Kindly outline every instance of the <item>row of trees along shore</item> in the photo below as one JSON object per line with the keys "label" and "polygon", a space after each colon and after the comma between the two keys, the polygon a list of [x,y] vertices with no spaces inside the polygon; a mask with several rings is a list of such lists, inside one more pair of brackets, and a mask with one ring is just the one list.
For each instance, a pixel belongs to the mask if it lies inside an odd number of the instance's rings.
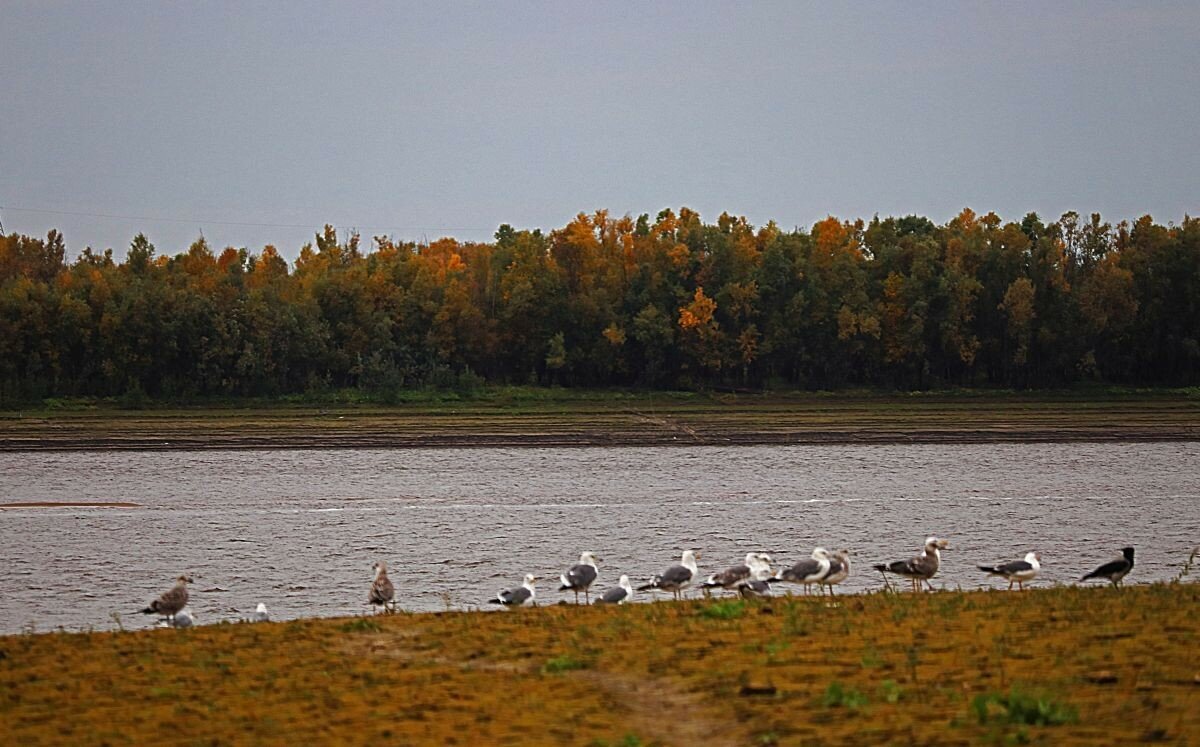
{"label": "row of trees along shore", "polygon": [[449,238],[419,245],[377,236],[367,250],[356,233],[342,236],[328,225],[290,266],[274,247],[213,251],[202,238],[177,256],[160,255],[143,234],[134,238],[123,262],[87,248],[67,263],[63,236],[0,235],[0,398],[10,401],[55,396],[269,396],[352,388],[384,394],[410,388],[502,383],[663,388],[1052,387],[1093,380],[1126,385],[1195,385],[1200,375],[1200,218],[1162,226],[1148,217],[1115,225],[1069,212],[1048,225],[1032,212],[1018,223],[966,210],[942,226],[918,216],[850,222],[830,217],[805,230],[786,231],[723,213],[712,225],[688,208],[637,217],[584,214],[549,234],[501,225],[492,243],[465,243]]}

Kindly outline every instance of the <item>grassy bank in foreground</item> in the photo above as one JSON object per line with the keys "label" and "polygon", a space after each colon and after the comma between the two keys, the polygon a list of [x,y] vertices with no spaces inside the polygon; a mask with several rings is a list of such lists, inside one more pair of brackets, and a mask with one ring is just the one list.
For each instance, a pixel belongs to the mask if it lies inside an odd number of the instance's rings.
{"label": "grassy bank in foreground", "polygon": [[724,394],[585,392],[566,390],[494,390],[469,399],[423,399],[399,405],[352,403],[321,405],[278,403],[128,410],[94,403],[54,403],[37,410],[18,410],[0,414],[0,450],[96,448],[287,448],[456,446],[538,446],[920,442],[1068,441],[1075,440],[1200,440],[1200,394],[1192,390],[1072,393],[994,393],[964,392],[911,395],[867,393],[809,394]]}
{"label": "grassy bank in foreground", "polygon": [[52,634],[0,637],[0,743],[145,742],[204,744],[237,742],[552,743],[591,745],[950,744],[982,743],[1121,744],[1145,740],[1188,745],[1200,740],[1199,586],[1172,584],[1125,588],[1057,588],[1016,593],[986,592],[850,596],[828,602],[813,598],[644,604],[615,608],[560,606],[497,612],[460,612],[235,625],[128,633]]}

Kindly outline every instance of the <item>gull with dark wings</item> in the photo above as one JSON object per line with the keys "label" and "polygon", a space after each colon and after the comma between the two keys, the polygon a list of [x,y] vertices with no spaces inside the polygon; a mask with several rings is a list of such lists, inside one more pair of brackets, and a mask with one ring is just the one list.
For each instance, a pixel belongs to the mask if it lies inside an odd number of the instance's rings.
{"label": "gull with dark wings", "polygon": [[578,563],[573,565],[566,573],[560,576],[561,585],[559,591],[570,590],[574,592],[576,605],[578,603],[578,595],[581,591],[585,593],[585,600],[590,603],[589,589],[596,579],[598,575],[597,563],[600,559],[593,553],[585,550],[581,555]]}
{"label": "gull with dark wings", "polygon": [[1013,584],[1017,584],[1019,590],[1023,590],[1023,584],[1032,581],[1040,571],[1040,554],[1032,551],[1025,554],[1024,560],[1018,560],[992,566],[978,565],[979,569],[989,574],[1005,578],[1008,582],[1008,588],[1011,592]]}
{"label": "gull with dark wings", "polygon": [[914,592],[919,590],[923,582],[931,591],[933,588],[930,579],[938,572],[940,565],[940,551],[949,547],[948,541],[931,536],[927,540],[921,554],[907,560],[875,565],[874,568],[884,574],[892,573],[909,579]]}

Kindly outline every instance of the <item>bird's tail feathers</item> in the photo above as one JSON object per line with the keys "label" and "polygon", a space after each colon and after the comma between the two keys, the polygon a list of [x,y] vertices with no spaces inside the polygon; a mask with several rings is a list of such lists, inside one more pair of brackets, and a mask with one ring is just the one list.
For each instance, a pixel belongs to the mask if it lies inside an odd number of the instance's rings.
{"label": "bird's tail feathers", "polygon": [[994,574],[999,575],[1001,572],[997,567],[993,566],[978,565],[979,570],[986,572],[990,574]]}
{"label": "bird's tail feathers", "polygon": [[648,583],[644,585],[637,587],[637,591],[644,591],[659,588],[661,578],[656,576]]}

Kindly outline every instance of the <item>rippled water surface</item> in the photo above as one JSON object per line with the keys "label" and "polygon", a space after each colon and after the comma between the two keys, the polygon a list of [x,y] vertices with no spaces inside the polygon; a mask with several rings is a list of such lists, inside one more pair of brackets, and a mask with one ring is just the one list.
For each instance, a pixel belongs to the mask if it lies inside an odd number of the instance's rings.
{"label": "rippled water surface", "polygon": [[686,548],[702,550],[701,573],[714,572],[759,548],[790,564],[818,545],[852,548],[856,565],[844,591],[879,588],[881,581],[869,564],[912,556],[930,533],[952,541],[935,585],[966,588],[992,584],[973,567],[1040,549],[1045,567],[1041,583],[1070,582],[1129,543],[1138,548],[1138,564],[1129,582],[1173,578],[1200,536],[1200,443],[1076,444],[699,447],[645,448],[86,452],[0,454],[0,503],[39,501],[133,502],[138,508],[36,508],[0,510],[0,632],[115,627],[114,612],[128,628],[153,624],[136,613],[184,571],[193,574],[192,607],[201,622],[240,618],[264,600],[276,618],[361,613],[375,559],[388,559],[402,607],[418,611],[477,605],[528,571],[548,578],[538,586],[541,602],[558,601],[557,576],[587,548],[602,556],[597,590],[609,587],[621,572],[640,580],[664,569]]}

